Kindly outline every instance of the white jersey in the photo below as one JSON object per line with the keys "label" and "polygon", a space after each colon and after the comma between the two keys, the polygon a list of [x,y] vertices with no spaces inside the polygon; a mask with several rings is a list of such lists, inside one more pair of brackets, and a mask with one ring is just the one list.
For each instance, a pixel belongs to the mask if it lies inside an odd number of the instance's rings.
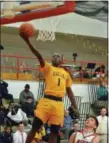
{"label": "white jersey", "polygon": [[81,132],[77,132],[75,138],[75,142],[73,143],[91,143],[93,139],[97,136],[97,134],[93,132],[91,133],[87,133],[87,134],[82,131]]}

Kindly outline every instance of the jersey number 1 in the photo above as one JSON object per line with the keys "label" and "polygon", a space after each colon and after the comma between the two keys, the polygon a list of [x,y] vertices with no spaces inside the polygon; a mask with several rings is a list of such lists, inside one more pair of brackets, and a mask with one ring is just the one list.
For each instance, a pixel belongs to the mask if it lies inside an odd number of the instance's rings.
{"label": "jersey number 1", "polygon": [[60,86],[60,78],[58,78],[58,86]]}

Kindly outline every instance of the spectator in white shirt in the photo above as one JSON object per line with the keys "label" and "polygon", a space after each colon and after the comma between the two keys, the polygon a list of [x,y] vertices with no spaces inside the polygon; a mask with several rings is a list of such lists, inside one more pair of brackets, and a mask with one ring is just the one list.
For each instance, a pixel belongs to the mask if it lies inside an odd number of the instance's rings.
{"label": "spectator in white shirt", "polygon": [[23,124],[28,124],[28,119],[26,113],[22,111],[19,105],[15,104],[13,104],[11,103],[9,112],[8,112],[7,116],[10,120],[12,124],[12,125],[16,125],[21,122],[25,123]]}
{"label": "spectator in white shirt", "polygon": [[26,143],[27,134],[24,132],[24,124],[22,122],[18,124],[18,129],[17,130],[13,135],[13,143]]}
{"label": "spectator in white shirt", "polygon": [[97,117],[99,124],[99,125],[96,131],[101,137],[101,143],[107,143],[107,129],[108,117],[106,116],[107,112],[106,108],[104,107],[103,107],[100,112],[100,115],[98,116]]}

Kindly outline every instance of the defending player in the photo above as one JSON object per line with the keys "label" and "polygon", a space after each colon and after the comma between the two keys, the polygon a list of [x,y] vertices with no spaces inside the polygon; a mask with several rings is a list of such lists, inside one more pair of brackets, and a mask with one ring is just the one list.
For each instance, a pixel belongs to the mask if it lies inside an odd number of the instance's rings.
{"label": "defending player", "polygon": [[98,121],[96,117],[92,116],[88,117],[85,123],[85,127],[82,131],[74,133],[70,138],[69,141],[69,143],[100,143],[100,139],[99,135],[95,133],[96,129],[98,126]]}

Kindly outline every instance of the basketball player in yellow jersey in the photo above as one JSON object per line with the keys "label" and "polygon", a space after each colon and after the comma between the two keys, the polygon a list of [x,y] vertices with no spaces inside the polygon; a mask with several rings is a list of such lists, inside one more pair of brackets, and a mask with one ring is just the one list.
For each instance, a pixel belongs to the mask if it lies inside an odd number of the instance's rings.
{"label": "basketball player in yellow jersey", "polygon": [[47,122],[51,125],[51,135],[49,141],[49,143],[56,143],[57,135],[59,131],[61,126],[63,125],[64,115],[64,105],[62,101],[63,98],[66,92],[67,92],[68,96],[70,99],[72,106],[76,109],[77,109],[76,102],[75,104],[75,99],[73,93],[71,89],[72,81],[70,74],[61,67],[62,61],[63,59],[61,54],[55,53],[52,58],[52,65],[51,65],[45,61],[44,60],[40,53],[36,50],[35,50],[30,41],[26,36],[21,36],[28,45],[33,54],[38,58],[40,65],[41,70],[44,74],[45,78],[45,83],[46,85],[44,93],[44,97],[40,100],[35,111],[35,117],[33,122],[32,129],[29,135],[28,135],[26,143],[31,143],[37,131],[42,125],[43,124]]}

